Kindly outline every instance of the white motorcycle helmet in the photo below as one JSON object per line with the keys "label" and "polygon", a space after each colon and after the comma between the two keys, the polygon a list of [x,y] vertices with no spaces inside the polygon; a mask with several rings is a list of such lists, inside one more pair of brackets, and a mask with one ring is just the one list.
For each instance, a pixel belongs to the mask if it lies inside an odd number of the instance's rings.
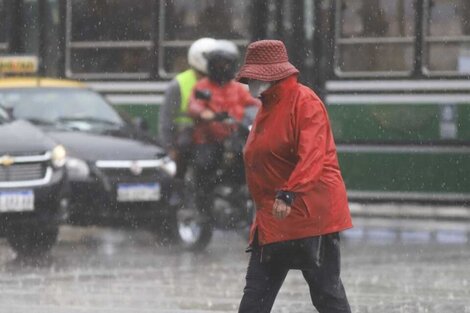
{"label": "white motorcycle helmet", "polygon": [[217,46],[211,52],[207,54],[208,66],[207,64],[208,72],[208,77],[213,81],[221,85],[223,85],[231,80],[235,77],[239,55],[239,51],[236,45],[232,42],[228,40],[217,40]]}
{"label": "white motorcycle helmet", "polygon": [[234,57],[238,59],[240,55],[239,49],[235,43],[229,40],[222,39],[218,40],[217,39],[217,44],[216,48],[213,49],[219,51],[223,51],[234,56]]}
{"label": "white motorcycle helmet", "polygon": [[207,74],[208,72],[206,55],[214,49],[217,45],[217,40],[210,38],[204,37],[206,38],[201,38],[195,41],[190,47],[188,51],[188,64],[193,68],[202,73]]}

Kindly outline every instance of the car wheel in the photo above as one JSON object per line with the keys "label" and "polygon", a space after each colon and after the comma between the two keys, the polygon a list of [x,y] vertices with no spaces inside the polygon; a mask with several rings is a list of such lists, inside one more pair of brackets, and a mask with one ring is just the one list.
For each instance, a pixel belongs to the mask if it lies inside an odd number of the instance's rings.
{"label": "car wheel", "polygon": [[17,225],[13,224],[8,227],[6,231],[6,238],[13,250],[20,256],[41,256],[49,252],[57,240],[59,230],[59,226],[53,226],[43,227],[24,225]]}

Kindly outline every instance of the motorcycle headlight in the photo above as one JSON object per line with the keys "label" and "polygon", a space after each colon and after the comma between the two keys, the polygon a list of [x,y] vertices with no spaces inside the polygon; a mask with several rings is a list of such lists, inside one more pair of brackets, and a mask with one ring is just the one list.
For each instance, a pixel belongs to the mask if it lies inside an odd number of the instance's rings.
{"label": "motorcycle headlight", "polygon": [[52,151],[51,157],[52,163],[54,167],[59,168],[64,166],[66,162],[66,152],[65,148],[61,145],[57,145]]}
{"label": "motorcycle headlight", "polygon": [[170,176],[173,177],[176,175],[177,167],[175,162],[169,157],[166,157],[162,159],[162,164],[160,168]]}
{"label": "motorcycle headlight", "polygon": [[66,164],[67,171],[69,178],[74,179],[84,179],[88,177],[90,173],[90,171],[89,167],[86,162],[80,159],[74,158],[68,158]]}

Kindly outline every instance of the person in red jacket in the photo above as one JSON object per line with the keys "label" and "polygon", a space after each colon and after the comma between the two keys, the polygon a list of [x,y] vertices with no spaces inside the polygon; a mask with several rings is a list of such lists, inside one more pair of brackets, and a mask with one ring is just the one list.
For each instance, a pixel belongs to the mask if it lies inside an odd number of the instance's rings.
{"label": "person in red jacket", "polygon": [[214,174],[222,160],[223,148],[223,142],[233,131],[236,126],[223,120],[223,116],[232,118],[239,123],[244,117],[246,108],[260,105],[259,100],[252,97],[244,86],[234,80],[239,53],[235,44],[226,40],[218,40],[212,52],[207,55],[208,63],[208,76],[200,80],[195,86],[190,100],[188,112],[194,121],[193,141],[194,145],[193,152],[193,161],[196,191],[196,206],[202,213],[209,213],[211,204],[210,193],[216,183]]}
{"label": "person in red jacket", "polygon": [[270,311],[281,285],[290,269],[300,269],[309,286],[312,303],[320,313],[350,312],[350,308],[340,276],[339,232],[352,227],[346,191],[338,163],[336,149],[328,116],[324,104],[312,90],[297,81],[298,70],[289,62],[285,46],[280,40],[262,40],[250,44],[246,52],[245,62],[237,76],[237,80],[248,84],[251,95],[260,97],[262,105],[256,117],[244,150],[245,169],[249,189],[256,206],[256,216],[251,230],[249,250],[251,254],[246,279],[246,285],[239,309],[240,313],[262,313]]}

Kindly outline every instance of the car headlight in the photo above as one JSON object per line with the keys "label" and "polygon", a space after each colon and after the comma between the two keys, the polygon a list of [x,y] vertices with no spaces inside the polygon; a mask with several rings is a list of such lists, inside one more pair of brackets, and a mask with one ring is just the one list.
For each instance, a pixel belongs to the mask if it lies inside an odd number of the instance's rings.
{"label": "car headlight", "polygon": [[88,177],[90,173],[90,171],[89,167],[86,162],[80,159],[74,158],[67,158],[66,166],[68,175],[69,178],[74,179],[84,179]]}
{"label": "car headlight", "polygon": [[51,160],[52,158],[52,163],[54,167],[59,168],[64,166],[66,162],[66,152],[65,148],[61,145],[57,145],[52,151]]}
{"label": "car headlight", "polygon": [[176,175],[177,169],[176,163],[169,157],[166,157],[162,159],[162,164],[160,168],[170,176],[173,177]]}

